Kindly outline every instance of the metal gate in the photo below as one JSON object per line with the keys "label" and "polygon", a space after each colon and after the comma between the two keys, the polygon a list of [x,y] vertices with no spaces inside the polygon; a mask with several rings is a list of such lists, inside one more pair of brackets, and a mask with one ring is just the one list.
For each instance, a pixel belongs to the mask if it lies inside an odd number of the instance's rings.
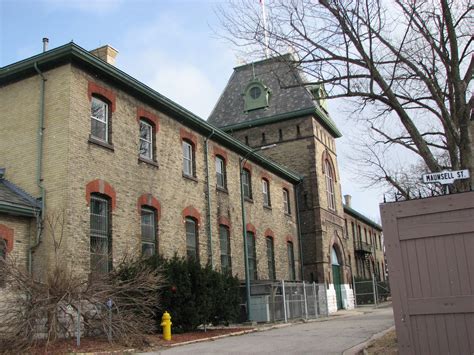
{"label": "metal gate", "polygon": [[390,281],[392,292],[395,321],[400,354],[474,354],[474,192],[462,193],[424,199],[382,204],[381,211]]}

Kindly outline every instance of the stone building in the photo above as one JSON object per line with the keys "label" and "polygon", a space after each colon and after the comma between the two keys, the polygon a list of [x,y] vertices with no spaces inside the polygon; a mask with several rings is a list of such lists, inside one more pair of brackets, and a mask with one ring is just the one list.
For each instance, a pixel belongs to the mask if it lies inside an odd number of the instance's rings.
{"label": "stone building", "polygon": [[381,226],[352,208],[350,195],[344,195],[345,232],[347,237],[353,245],[353,249],[349,255],[348,262],[351,268],[354,277],[362,279],[371,279],[373,275],[380,281],[386,281],[387,277],[386,272],[385,257],[382,230]]}
{"label": "stone building", "polygon": [[298,68],[290,63],[291,55],[285,55],[236,67],[208,120],[211,123],[253,148],[274,144],[275,148],[262,152],[269,158],[303,175],[303,182],[298,187],[299,212],[303,250],[304,280],[326,283],[330,313],[342,308],[352,308],[354,304],[354,297],[352,289],[352,267],[357,255],[354,242],[346,231],[345,222],[348,218],[364,225],[369,220],[350,208],[346,209],[343,205],[335,141],[341,134],[330,117],[328,112],[324,87],[319,85],[307,85],[304,78]]}
{"label": "stone building", "polygon": [[[169,258],[175,254],[199,259],[202,264],[210,263],[218,270],[229,269],[240,278],[244,279],[243,230],[247,232],[250,279],[301,279],[300,248],[294,185],[300,183],[300,176],[263,156],[110,64],[117,53],[112,47],[106,46],[91,53],[73,43],[65,45],[2,68],[0,72],[0,168],[0,239],[7,242],[1,256],[8,252],[14,253],[27,268],[40,275],[46,274],[54,262],[53,229],[48,227],[48,220],[60,216],[63,221],[64,236],[59,251],[82,274],[106,272],[126,254],[161,254]],[[246,224],[242,223],[241,197],[244,205]],[[244,197],[241,194],[240,177],[243,176]]]}

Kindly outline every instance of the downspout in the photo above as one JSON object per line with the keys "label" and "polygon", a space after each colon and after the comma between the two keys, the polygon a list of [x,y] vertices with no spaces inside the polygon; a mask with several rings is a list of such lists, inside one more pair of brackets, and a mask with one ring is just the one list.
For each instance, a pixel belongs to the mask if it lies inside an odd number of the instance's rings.
{"label": "downspout", "polygon": [[208,149],[208,142],[211,137],[215,134],[215,130],[213,128],[210,135],[206,137],[205,142],[205,159],[206,165],[205,163],[206,168],[207,198],[207,215],[208,237],[208,251],[209,261],[212,269],[214,268],[213,261],[212,238],[211,212],[211,207],[210,184],[209,172]]}
{"label": "downspout", "polygon": [[303,182],[303,180],[300,180],[300,181],[296,186],[294,190],[295,198],[295,210],[297,221],[297,232],[298,240],[300,255],[301,280],[304,280],[304,276],[303,255],[302,240],[301,233],[300,216],[298,190],[301,185]]}
{"label": "downspout", "polygon": [[45,189],[43,185],[43,174],[42,170],[43,150],[43,143],[44,139],[43,135],[45,127],[44,126],[45,100],[45,85],[46,79],[38,67],[37,62],[34,62],[34,68],[41,78],[40,89],[40,100],[39,123],[38,128],[37,151],[37,165],[36,180],[40,193],[41,204],[39,213],[36,216],[37,225],[35,245],[30,245],[28,251],[28,270],[31,275],[32,273],[32,254],[39,245],[40,243],[44,224],[45,210]]}

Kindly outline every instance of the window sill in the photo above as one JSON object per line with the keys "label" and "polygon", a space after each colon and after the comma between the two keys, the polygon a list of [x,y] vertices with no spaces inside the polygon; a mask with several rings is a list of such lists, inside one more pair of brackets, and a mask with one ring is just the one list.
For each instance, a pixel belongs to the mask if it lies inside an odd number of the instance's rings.
{"label": "window sill", "polygon": [[216,191],[221,192],[227,194],[228,194],[228,190],[227,189],[222,187],[216,186]]}
{"label": "window sill", "polygon": [[99,140],[89,135],[88,143],[100,146],[101,147],[109,150],[113,152],[114,151],[114,147],[113,144]]}
{"label": "window sill", "polygon": [[199,182],[198,181],[197,177],[191,176],[183,173],[182,176],[183,178],[191,180],[195,182]]}
{"label": "window sill", "polygon": [[252,203],[254,202],[252,198],[246,197],[244,197],[244,201],[246,201]]}
{"label": "window sill", "polygon": [[269,205],[263,205],[264,208],[268,210],[272,210],[272,207]]}
{"label": "window sill", "polygon": [[154,167],[159,168],[159,164],[156,161],[150,160],[146,158],[139,156],[138,159],[138,163],[144,163],[148,165],[150,165]]}
{"label": "window sill", "polygon": [[292,214],[287,212],[284,212],[285,216],[290,217],[288,218],[292,218]]}

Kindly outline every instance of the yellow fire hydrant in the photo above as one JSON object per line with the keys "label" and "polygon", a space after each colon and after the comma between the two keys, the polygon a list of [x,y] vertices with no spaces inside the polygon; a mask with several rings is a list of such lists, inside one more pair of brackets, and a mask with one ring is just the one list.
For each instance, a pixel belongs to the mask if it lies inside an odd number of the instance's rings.
{"label": "yellow fire hydrant", "polygon": [[171,324],[172,326],[171,317],[170,315],[166,310],[162,317],[162,320],[161,325],[163,329],[163,339],[167,341],[171,340]]}

